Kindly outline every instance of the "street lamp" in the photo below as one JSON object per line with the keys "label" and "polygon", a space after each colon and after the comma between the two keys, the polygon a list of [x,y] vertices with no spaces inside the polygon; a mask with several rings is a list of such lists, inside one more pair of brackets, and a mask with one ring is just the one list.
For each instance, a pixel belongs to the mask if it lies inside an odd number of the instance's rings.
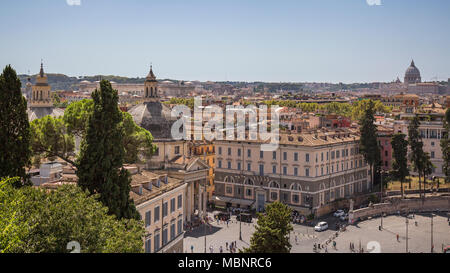
{"label": "street lamp", "polygon": [[408,215],[406,215],[406,253],[408,253],[408,226],[409,224]]}
{"label": "street lamp", "polygon": [[241,227],[242,222],[242,218],[241,214],[242,212],[240,209],[239,214],[239,223],[240,221],[239,228],[239,240],[243,241],[242,240],[242,236]]}
{"label": "street lamp", "polygon": [[431,213],[431,253],[435,252],[434,251],[433,235],[433,221],[434,213]]}

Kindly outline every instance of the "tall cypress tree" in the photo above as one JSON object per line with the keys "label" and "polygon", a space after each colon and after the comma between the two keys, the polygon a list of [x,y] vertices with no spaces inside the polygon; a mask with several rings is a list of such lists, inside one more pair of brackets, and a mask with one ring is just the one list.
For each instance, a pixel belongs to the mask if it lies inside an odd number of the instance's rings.
{"label": "tall cypress tree", "polygon": [[399,179],[401,184],[401,191],[402,199],[404,193],[403,188],[403,184],[407,175],[409,175],[409,171],[407,163],[408,141],[404,138],[407,137],[403,134],[399,133],[400,134],[395,134],[392,138],[391,144],[393,149],[393,158],[394,160],[392,166],[393,172],[393,176],[397,179]]}
{"label": "tall cypress tree", "polygon": [[14,186],[18,187],[31,184],[26,174],[25,167],[29,166],[31,157],[30,140],[30,126],[28,121],[27,108],[27,102],[21,92],[21,83],[14,69],[9,65],[7,65],[0,76],[0,177],[21,177],[22,179],[15,182]]}
{"label": "tall cypress tree", "polygon": [[419,118],[416,114],[411,121],[408,126],[408,143],[411,150],[410,159],[413,164],[413,169],[418,172],[419,180],[419,192],[421,196],[422,187],[421,186],[421,175],[424,169],[424,158],[423,143],[419,131],[420,122]]}
{"label": "tall cypress tree", "polygon": [[82,142],[81,147],[80,155],[77,161],[77,175],[79,179],[79,184],[82,188],[87,189],[93,194],[96,193],[100,195],[99,200],[109,208],[109,213],[115,215],[119,218],[130,218],[139,219],[139,215],[136,210],[133,201],[129,198],[131,178],[129,172],[123,168],[124,155],[125,153],[122,140],[124,136],[124,131],[121,125],[122,118],[122,114],[118,107],[118,95],[117,90],[113,90],[109,81],[103,80],[100,83],[100,89],[93,92],[92,97],[94,101],[94,109],[88,120],[87,130]]}
{"label": "tall cypress tree", "polygon": [[443,156],[443,161],[444,161],[442,169],[443,173],[444,173],[446,182],[450,182],[450,108],[447,108],[447,111],[446,111],[443,125],[444,129],[440,144]]}
{"label": "tall cypress tree", "polygon": [[372,186],[373,187],[374,174],[378,167],[380,163],[380,150],[379,145],[377,139],[377,126],[376,128],[374,113],[375,115],[375,106],[372,100],[369,101],[365,110],[364,115],[360,122],[360,151],[363,155],[366,162],[370,165]]}

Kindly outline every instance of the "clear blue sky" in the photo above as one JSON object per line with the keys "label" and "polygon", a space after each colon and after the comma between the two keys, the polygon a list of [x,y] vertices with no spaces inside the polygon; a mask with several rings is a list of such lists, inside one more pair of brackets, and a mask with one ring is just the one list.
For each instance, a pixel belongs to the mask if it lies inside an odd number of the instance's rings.
{"label": "clear blue sky", "polygon": [[71,76],[108,74],[137,77],[145,77],[152,61],[157,78],[168,78],[190,80],[280,81],[337,82],[357,82],[392,81],[398,76],[401,78],[413,57],[425,81],[437,76],[440,80],[450,78],[450,0],[381,0],[381,5],[368,5],[366,0],[305,0],[301,1],[227,0],[81,0],[81,6],[69,6],[66,0],[1,0],[0,5],[0,65],[12,64],[19,73],[38,73],[41,57],[47,73],[63,73]]}

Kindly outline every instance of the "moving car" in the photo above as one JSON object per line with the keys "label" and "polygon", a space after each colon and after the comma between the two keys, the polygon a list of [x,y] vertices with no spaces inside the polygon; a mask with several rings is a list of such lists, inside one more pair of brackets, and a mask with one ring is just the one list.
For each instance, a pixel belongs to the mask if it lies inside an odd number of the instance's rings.
{"label": "moving car", "polygon": [[346,213],[342,210],[338,210],[332,215],[335,217],[340,217]]}
{"label": "moving car", "polygon": [[315,231],[323,231],[328,229],[328,224],[325,222],[319,222],[314,228]]}

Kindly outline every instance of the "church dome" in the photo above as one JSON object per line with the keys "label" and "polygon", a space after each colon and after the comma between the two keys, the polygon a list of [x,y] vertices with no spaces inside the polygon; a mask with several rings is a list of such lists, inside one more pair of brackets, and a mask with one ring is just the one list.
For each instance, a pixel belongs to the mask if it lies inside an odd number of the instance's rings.
{"label": "church dome", "polygon": [[421,82],[421,77],[419,69],[415,66],[414,61],[412,61],[410,66],[407,69],[405,73],[405,83],[414,83]]}

